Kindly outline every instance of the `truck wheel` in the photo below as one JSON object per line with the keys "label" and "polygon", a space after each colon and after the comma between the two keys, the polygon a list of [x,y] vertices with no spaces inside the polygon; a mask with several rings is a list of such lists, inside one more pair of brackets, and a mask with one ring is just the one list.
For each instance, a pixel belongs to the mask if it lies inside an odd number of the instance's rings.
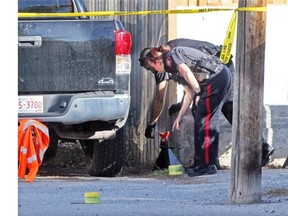
{"label": "truck wheel", "polygon": [[124,140],[124,129],[117,131],[116,138],[111,140],[106,140],[100,143],[99,140],[80,140],[85,156],[87,170],[90,176],[113,177],[118,176],[121,172],[125,161],[126,149],[126,144]]}

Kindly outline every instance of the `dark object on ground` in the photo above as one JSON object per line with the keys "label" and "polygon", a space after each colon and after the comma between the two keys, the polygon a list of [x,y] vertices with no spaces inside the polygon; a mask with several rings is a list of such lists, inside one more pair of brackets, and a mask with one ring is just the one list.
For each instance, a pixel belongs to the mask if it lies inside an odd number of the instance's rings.
{"label": "dark object on ground", "polygon": [[265,142],[262,146],[262,166],[264,166],[268,164],[270,160],[270,156],[274,153],[275,149],[271,146],[266,143]]}
{"label": "dark object on ground", "polygon": [[182,165],[174,154],[172,150],[174,148],[169,147],[168,136],[169,138],[170,132],[168,131],[165,133],[159,133],[160,137],[161,135],[160,146],[161,150],[154,165],[153,170],[162,169],[160,170],[167,169],[168,169],[170,165]]}
{"label": "dark object on ground", "polygon": [[282,167],[284,169],[288,164],[288,157],[287,157]]}

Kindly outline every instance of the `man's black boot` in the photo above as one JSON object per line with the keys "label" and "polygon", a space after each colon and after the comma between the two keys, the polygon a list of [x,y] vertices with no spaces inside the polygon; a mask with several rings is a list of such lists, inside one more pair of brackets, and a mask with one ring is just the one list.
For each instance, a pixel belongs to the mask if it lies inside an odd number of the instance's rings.
{"label": "man's black boot", "polygon": [[220,163],[219,159],[218,157],[215,164],[217,168],[217,170],[221,170],[222,169]]}
{"label": "man's black boot", "polygon": [[202,175],[207,174],[213,174],[217,173],[217,168],[215,164],[211,164],[209,165],[205,164],[201,164],[201,165],[196,166],[187,170],[187,172],[186,172],[189,177],[193,177]]}

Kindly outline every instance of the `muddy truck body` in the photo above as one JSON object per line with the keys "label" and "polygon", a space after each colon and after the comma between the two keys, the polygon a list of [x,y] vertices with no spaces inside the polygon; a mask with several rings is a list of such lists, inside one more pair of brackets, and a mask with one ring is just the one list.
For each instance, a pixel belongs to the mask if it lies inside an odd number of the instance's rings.
{"label": "muddy truck body", "polygon": [[49,16],[45,17],[29,16],[20,16],[27,13],[64,13],[87,12],[84,1],[80,0],[18,0],[18,10],[19,14],[18,23],[18,119],[35,119],[46,125],[49,129],[50,142],[46,157],[55,156],[59,142],[71,141],[80,142],[85,154],[88,173],[93,176],[115,176],[120,173],[124,163],[125,151],[125,144],[123,127],[127,121],[130,105],[131,42],[131,34],[126,31],[121,21],[116,19],[93,20],[86,16]]}

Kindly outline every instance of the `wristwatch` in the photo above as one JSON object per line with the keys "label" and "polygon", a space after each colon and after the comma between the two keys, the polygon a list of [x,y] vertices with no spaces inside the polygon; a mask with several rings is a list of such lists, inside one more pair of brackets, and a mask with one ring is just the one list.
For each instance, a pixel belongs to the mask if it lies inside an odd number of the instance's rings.
{"label": "wristwatch", "polygon": [[148,125],[149,126],[153,126],[153,128],[156,124],[157,123],[152,124],[149,120]]}
{"label": "wristwatch", "polygon": [[199,92],[194,95],[196,96],[200,96],[202,94],[202,90],[199,91]]}

